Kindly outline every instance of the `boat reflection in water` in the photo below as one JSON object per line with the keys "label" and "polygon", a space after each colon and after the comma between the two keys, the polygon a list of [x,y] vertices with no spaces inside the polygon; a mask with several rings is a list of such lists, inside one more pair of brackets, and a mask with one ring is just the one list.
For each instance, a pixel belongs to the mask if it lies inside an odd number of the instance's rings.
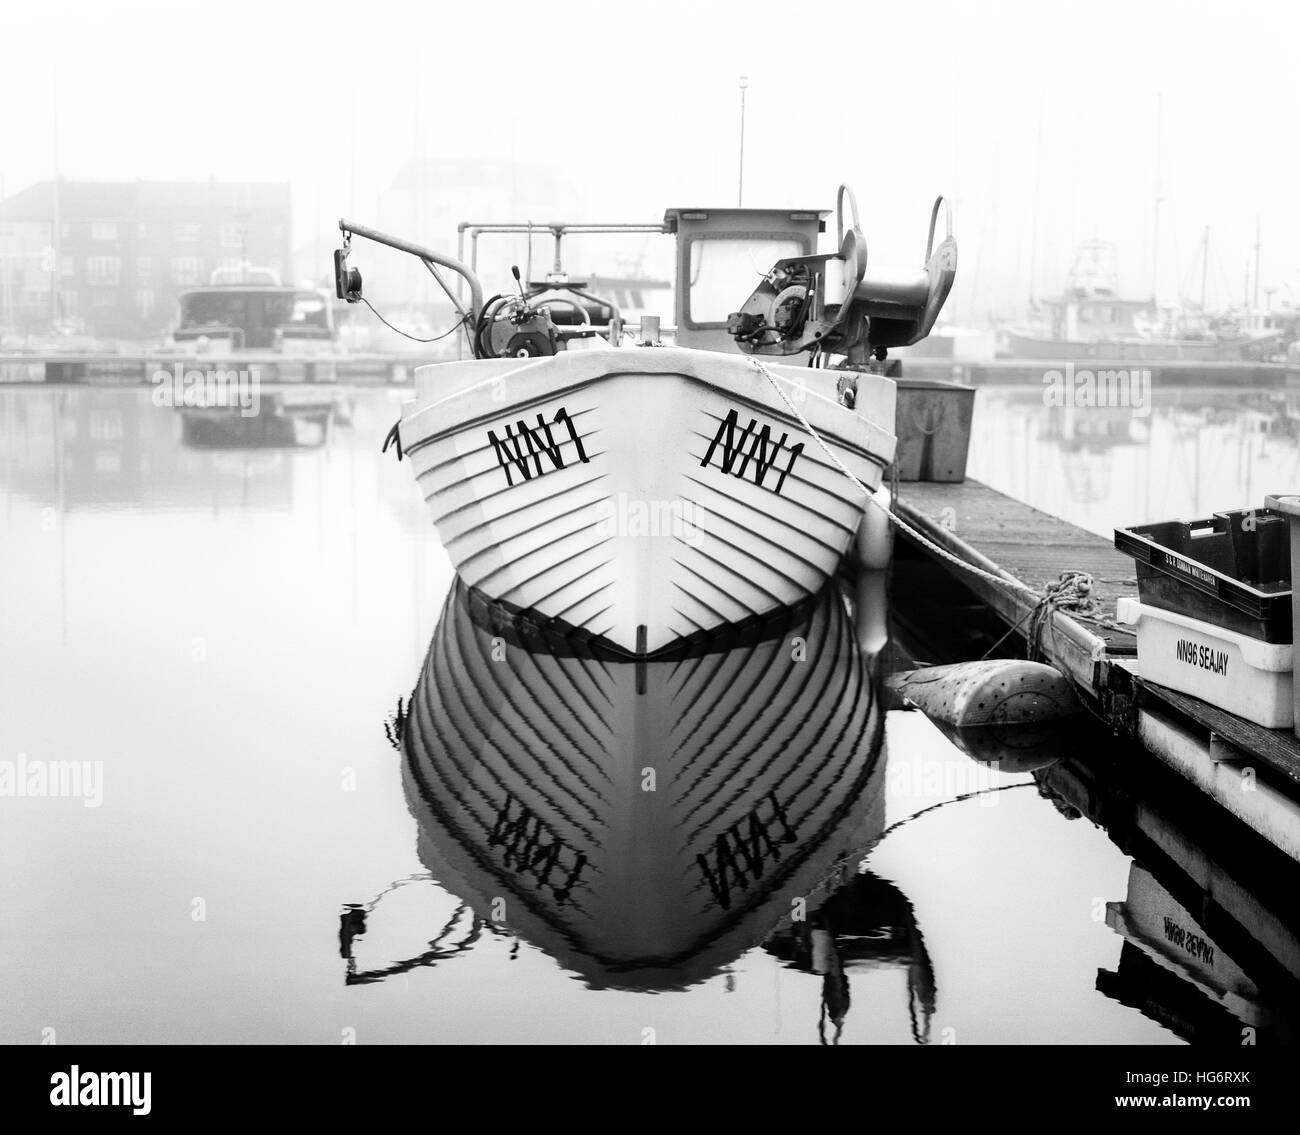
{"label": "boat reflection in water", "polygon": [[838,887],[805,920],[794,921],[774,934],[765,945],[768,952],[800,970],[822,977],[821,1015],[817,1026],[821,1043],[838,1043],[851,1004],[849,970],[892,966],[906,967],[909,1011],[913,1041],[928,1044],[937,995],[933,967],[911,903],[894,884],[868,872],[856,873]]}
{"label": "boat reflection in water", "polygon": [[[485,933],[516,936],[547,952],[594,989],[680,990],[714,975],[773,933],[769,951],[811,969],[826,952],[823,934],[854,936],[837,946],[842,958],[897,958],[929,969],[909,905],[889,884],[857,872],[857,863],[884,826],[884,703],[860,640],[877,642],[885,613],[873,602],[869,620],[854,620],[845,593],[831,585],[799,608],[674,645],[640,660],[614,656],[596,640],[557,632],[552,621],[507,612],[456,580],[438,624],[418,683],[392,734],[401,747],[405,793],[419,829],[418,854],[432,878],[464,902],[416,958],[359,968],[352,950],[378,903],[349,907],[343,912],[342,945],[350,984],[370,981],[461,952]],[[920,1001],[933,1001],[933,979],[918,979]]]}
{"label": "boat reflection in water", "polygon": [[234,405],[188,406],[180,409],[183,445],[194,448],[247,448],[320,447],[328,441],[335,426],[350,421],[350,397],[342,393],[328,389],[303,388],[266,393],[254,406]]}
{"label": "boat reflection in water", "polygon": [[1086,818],[1105,828],[1112,841],[1132,856],[1125,899],[1106,903],[1105,922],[1123,940],[1115,967],[1098,971],[1095,988],[1103,995],[1138,1011],[1193,1044],[1294,1046],[1300,1042],[1300,911],[1296,899],[1300,868],[1274,847],[1210,813],[1193,788],[1165,769],[1153,769],[1143,781],[1075,759],[1065,760],[1034,772],[1040,790],[1068,819]]}

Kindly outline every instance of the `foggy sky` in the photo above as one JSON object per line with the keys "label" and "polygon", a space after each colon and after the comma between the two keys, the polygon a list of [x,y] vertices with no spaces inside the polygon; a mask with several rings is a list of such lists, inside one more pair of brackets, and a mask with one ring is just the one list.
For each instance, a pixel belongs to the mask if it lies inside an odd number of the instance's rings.
{"label": "foggy sky", "polygon": [[[1201,230],[1211,227],[1207,293],[1211,304],[1241,303],[1258,217],[1263,241],[1262,283],[1300,300],[1300,235],[1292,68],[1300,16],[1286,3],[799,4],[790,2],[609,4],[281,3],[8,3],[0,13],[8,96],[0,105],[0,190],[6,195],[54,174],[85,179],[287,179],[293,183],[295,242],[332,245],[339,215],[366,223],[402,163],[411,156],[490,156],[560,167],[577,188],[571,220],[655,220],[671,205],[735,204],[740,74],[748,74],[745,204],[831,207],[840,180],[855,185],[872,258],[893,265],[920,262],[930,201],[940,191],[954,197],[962,260],[952,314],[975,323],[1060,287],[1075,244],[1092,237],[1116,242],[1124,289],[1149,296],[1159,166],[1160,299],[1199,294]],[[526,178],[511,188],[516,220],[532,215]],[[454,252],[455,231],[405,234]]]}

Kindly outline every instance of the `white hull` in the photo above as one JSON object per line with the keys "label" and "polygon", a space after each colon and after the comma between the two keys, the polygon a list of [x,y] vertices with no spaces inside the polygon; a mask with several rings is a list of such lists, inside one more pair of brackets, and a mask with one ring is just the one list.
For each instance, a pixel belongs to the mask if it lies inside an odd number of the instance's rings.
{"label": "white hull", "polygon": [[[651,654],[686,636],[771,613],[817,592],[851,543],[868,503],[804,430],[765,377],[744,358],[691,349],[569,351],[553,357],[438,364],[417,370],[417,399],[404,408],[400,437],[443,544],[461,578],[493,599],[557,620],[630,653]],[[881,376],[862,375],[855,412],[835,401],[835,372],[768,364],[768,369],[845,465],[873,490],[894,453],[894,385]]]}

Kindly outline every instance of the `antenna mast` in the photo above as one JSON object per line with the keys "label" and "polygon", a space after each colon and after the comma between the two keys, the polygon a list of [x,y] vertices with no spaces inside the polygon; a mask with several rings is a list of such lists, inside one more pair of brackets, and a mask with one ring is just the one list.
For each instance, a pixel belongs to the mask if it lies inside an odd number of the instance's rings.
{"label": "antenna mast", "polygon": [[738,199],[738,207],[743,206],[744,151],[745,131],[745,110],[746,92],[749,78],[745,75],[741,75],[739,80],[740,98],[740,125],[739,148]]}

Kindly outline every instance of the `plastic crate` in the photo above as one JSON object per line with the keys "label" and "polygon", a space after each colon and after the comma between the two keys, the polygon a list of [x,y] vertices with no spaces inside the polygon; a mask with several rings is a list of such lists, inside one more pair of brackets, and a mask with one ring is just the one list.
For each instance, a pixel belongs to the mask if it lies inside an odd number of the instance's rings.
{"label": "plastic crate", "polygon": [[1268,728],[1290,728],[1294,723],[1292,660],[1293,646],[1286,643],[1264,643],[1257,638],[1147,605],[1132,598],[1120,598],[1117,603],[1117,621],[1136,625],[1138,669],[1143,679],[1194,696],[1214,706]]}
{"label": "plastic crate", "polygon": [[1115,530],[1115,546],[1136,560],[1139,598],[1142,603],[1271,643],[1291,643],[1292,637],[1289,527],[1286,516],[1271,509],[1247,509],[1216,513],[1204,520],[1164,522]]}

